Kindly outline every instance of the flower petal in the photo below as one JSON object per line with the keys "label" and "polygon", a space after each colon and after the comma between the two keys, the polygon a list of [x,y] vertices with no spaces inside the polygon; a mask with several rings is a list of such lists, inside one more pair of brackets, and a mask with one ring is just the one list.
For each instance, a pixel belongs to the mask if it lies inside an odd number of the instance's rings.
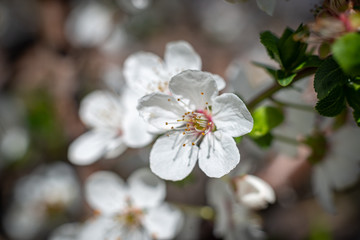
{"label": "flower petal", "polygon": [[110,92],[97,90],[89,94],[82,100],[79,111],[79,115],[84,124],[85,124],[89,127],[97,128],[99,127],[103,127],[119,129],[121,128],[121,123],[123,110],[121,106],[120,99],[114,95]]}
{"label": "flower petal", "polygon": [[78,239],[78,235],[81,229],[81,227],[80,223],[66,223],[68,224],[64,224],[54,230],[49,239],[52,240],[76,240]]}
{"label": "flower petal", "polygon": [[124,63],[124,69],[123,69],[126,82],[130,88],[134,91],[138,92],[141,96],[152,92],[163,90],[158,88],[163,86],[164,82],[168,82],[171,76],[168,75],[165,70],[164,64],[161,58],[160,58],[154,54],[146,52],[139,52],[129,56]]}
{"label": "flower petal", "polygon": [[[137,108],[141,117],[147,122],[159,129],[170,130],[172,125],[175,127],[181,124],[177,124],[177,120],[181,119],[183,114],[188,111],[178,104],[174,97],[161,93],[153,93],[144,96],[140,100]],[[171,123],[175,123],[166,125],[166,122]]]}
{"label": "flower petal", "polygon": [[226,84],[225,80],[220,76],[216,74],[212,74],[213,77],[216,82],[217,87],[219,91],[223,90],[225,88]]}
{"label": "flower petal", "polygon": [[116,227],[116,223],[112,218],[100,216],[94,219],[91,219],[86,222],[83,227],[79,234],[78,238],[75,239],[79,240],[98,240],[103,239],[107,236],[109,231],[114,228]]}
{"label": "flower petal", "polygon": [[164,58],[166,65],[167,69],[171,74],[173,76],[185,70],[201,70],[201,65],[202,65],[200,56],[197,54],[189,43],[184,41],[177,41],[175,42],[171,42],[166,45],[165,55]]}
{"label": "flower petal", "polygon": [[200,145],[199,158],[199,164],[200,168],[204,171],[207,176],[219,178],[230,172],[240,161],[240,154],[235,142],[233,138],[228,135],[222,133],[218,131],[216,132],[207,134]]}
{"label": "flower petal", "polygon": [[129,187],[129,193],[132,198],[134,205],[141,208],[154,207],[160,204],[165,198],[166,192],[165,183],[151,172],[148,168],[144,168],[135,171],[131,175],[127,180]]}
{"label": "flower petal", "polygon": [[157,140],[153,146],[150,155],[150,167],[153,173],[164,179],[169,180],[176,181],[181,180],[190,174],[196,162],[198,154],[198,146],[185,146],[184,148],[182,144],[186,141],[185,137],[176,134],[176,133],[169,136],[164,135]]}
{"label": "flower petal", "polygon": [[212,109],[213,120],[217,129],[233,137],[241,136],[251,131],[253,127],[253,119],[250,113],[243,102],[235,95],[231,93],[225,93],[220,96],[216,97],[213,102]]}
{"label": "flower petal", "polygon": [[122,136],[118,136],[109,141],[106,147],[106,152],[104,156],[106,158],[114,158],[120,156],[127,148],[127,146],[124,141],[124,137]]}
{"label": "flower petal", "polygon": [[82,135],[73,141],[70,146],[68,150],[68,157],[69,161],[75,164],[80,165],[87,165],[92,163],[96,161],[102,157],[106,152],[106,148],[109,143],[116,135],[116,133],[110,131],[102,130],[94,130],[86,133]]}
{"label": "flower petal", "polygon": [[168,204],[162,204],[161,206],[154,208],[149,209],[147,214],[145,215],[144,222],[144,226],[150,234],[154,236],[156,240],[157,239],[173,239],[176,235],[181,229],[183,225],[183,221],[184,221],[182,213],[177,209]]}
{"label": "flower petal", "polygon": [[176,99],[179,98],[188,106],[189,110],[205,109],[207,101],[211,106],[212,98],[218,95],[218,91],[216,83],[212,74],[200,71],[192,70],[188,70],[178,74],[171,79],[169,85],[169,89]]}
{"label": "flower petal", "polygon": [[258,6],[261,10],[265,12],[269,15],[272,16],[274,12],[276,4],[276,0],[256,0]]}
{"label": "flower petal", "polygon": [[332,192],[329,180],[328,179],[326,173],[321,165],[316,165],[313,170],[312,177],[312,185],[314,194],[317,199],[324,209],[330,213],[335,213],[335,208],[333,200]]}
{"label": "flower petal", "polygon": [[275,194],[271,186],[267,183],[261,179],[255,176],[251,175],[245,175],[234,180],[235,185],[236,189],[236,196],[239,201],[243,204],[249,208],[256,210],[262,209],[267,207],[268,203],[273,203],[275,200]]}
{"label": "flower petal", "polygon": [[106,215],[115,213],[120,211],[126,206],[126,202],[127,190],[122,179],[115,174],[111,172],[103,171],[98,171],[90,176],[86,181],[85,186],[85,195],[88,203],[94,210],[99,211],[102,215]]}

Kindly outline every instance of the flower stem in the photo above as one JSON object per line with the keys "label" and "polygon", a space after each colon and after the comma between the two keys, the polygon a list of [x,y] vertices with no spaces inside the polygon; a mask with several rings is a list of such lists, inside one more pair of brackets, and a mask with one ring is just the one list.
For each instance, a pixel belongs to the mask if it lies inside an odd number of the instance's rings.
{"label": "flower stem", "polygon": [[314,107],[307,105],[292,103],[290,103],[274,99],[273,97],[269,97],[271,98],[269,99],[280,106],[288,107],[300,110],[312,112],[314,111]]}
{"label": "flower stem", "polygon": [[206,220],[214,220],[215,216],[215,212],[212,207],[208,206],[198,206],[190,205],[179,203],[173,203],[175,206],[179,208],[183,211],[190,214],[195,215],[202,218]]}
{"label": "flower stem", "polygon": [[[275,83],[267,89],[266,89],[253,99],[247,104],[248,109],[251,111],[260,103],[266,99],[270,97],[274,94],[281,89],[286,88],[280,85],[277,82]],[[306,68],[298,72],[296,76],[294,78],[292,82],[292,83],[285,87],[289,87],[290,86],[297,81],[302,79],[315,73],[317,69],[318,68],[312,67],[308,68]]]}
{"label": "flower stem", "polygon": [[276,140],[283,142],[288,144],[297,146],[299,143],[299,141],[293,138],[288,137],[283,135],[273,134],[273,136],[275,139]]}

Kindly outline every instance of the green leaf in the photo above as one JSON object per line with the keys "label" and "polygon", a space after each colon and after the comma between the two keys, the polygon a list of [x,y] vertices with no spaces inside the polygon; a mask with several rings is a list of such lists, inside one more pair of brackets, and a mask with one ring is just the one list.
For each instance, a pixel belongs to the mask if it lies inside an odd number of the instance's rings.
{"label": "green leaf", "polygon": [[344,85],[348,81],[349,77],[343,73],[342,69],[339,66],[332,58],[327,58],[319,67],[315,74],[314,85],[315,90],[317,94],[318,99],[322,99],[326,97],[334,88]]}
{"label": "green leaf", "polygon": [[345,88],[346,98],[348,103],[354,110],[359,111],[360,111],[360,90],[357,84],[354,84],[350,85]]}
{"label": "green leaf", "polygon": [[353,113],[353,116],[355,121],[360,128],[360,111],[356,111],[356,109]]}
{"label": "green leaf", "polygon": [[317,69],[322,63],[324,61],[317,56],[315,55],[309,55],[311,56],[307,56],[306,60],[294,70],[299,70],[312,67],[316,67]]}
{"label": "green leaf", "polygon": [[306,55],[307,43],[303,42],[302,42],[295,37],[300,33],[304,31],[304,29],[302,25],[300,25],[296,31],[293,30],[289,28],[286,29],[282,35],[279,41],[278,47],[279,47],[280,56],[284,69],[288,71],[292,71],[293,70],[299,65],[306,60]]}
{"label": "green leaf", "polygon": [[236,143],[237,144],[238,144],[242,141],[243,137],[241,136],[237,137],[234,137],[234,139]]}
{"label": "green leaf", "polygon": [[344,90],[342,87],[338,87],[334,89],[326,96],[326,97],[318,101],[315,108],[321,115],[331,117],[335,116],[341,113],[344,109],[346,105],[345,104],[345,97]]}
{"label": "green leaf", "polygon": [[274,137],[273,136],[271,133],[268,133],[264,135],[259,137],[253,137],[251,138],[258,146],[262,148],[266,148],[270,147]]}
{"label": "green leaf", "polygon": [[304,141],[303,142],[310,147],[312,151],[311,152],[307,159],[310,163],[314,164],[318,163],[323,159],[326,154],[327,150],[327,141],[324,135],[318,132],[317,132],[312,135],[307,137],[306,137]]}
{"label": "green leaf", "polygon": [[277,70],[271,66],[269,66],[269,65],[257,62],[253,61],[255,62],[252,62],[254,65],[264,69],[266,71],[274,78],[276,79],[276,72]]}
{"label": "green leaf", "polygon": [[279,125],[283,122],[284,118],[283,112],[278,108],[270,106],[263,106],[256,109],[253,114],[254,124],[253,130],[250,134],[251,137],[255,137],[255,138],[266,135],[272,129]]}
{"label": "green leaf", "polygon": [[276,73],[276,79],[278,83],[282,86],[284,86],[284,87],[288,85],[292,82],[296,75],[296,73],[294,73],[288,74],[281,70],[278,70]]}
{"label": "green leaf", "polygon": [[332,46],[332,50],[334,57],[341,67],[347,74],[354,75],[360,75],[360,34],[356,33],[349,33],[337,39]]}
{"label": "green leaf", "polygon": [[278,46],[279,38],[269,31],[265,31],[260,34],[260,40],[261,42],[265,47],[269,56],[276,61],[281,65],[283,64],[281,62],[280,55]]}

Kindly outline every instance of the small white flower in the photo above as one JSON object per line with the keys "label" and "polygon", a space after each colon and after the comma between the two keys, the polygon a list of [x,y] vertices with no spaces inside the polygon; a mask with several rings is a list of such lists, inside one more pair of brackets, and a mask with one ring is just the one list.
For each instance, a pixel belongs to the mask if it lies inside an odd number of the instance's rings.
{"label": "small white flower", "polygon": [[275,203],[275,194],[271,186],[267,183],[261,179],[253,175],[245,175],[240,177],[233,179],[233,183],[235,188],[236,197],[239,202],[250,209],[259,210],[267,207],[269,203]]}
{"label": "small white flower", "polygon": [[241,239],[248,240],[265,239],[265,233],[261,229],[260,224],[255,220],[251,214],[251,211],[243,205],[239,204],[235,199],[234,194],[230,188],[230,186],[221,180],[215,179],[211,179],[208,184],[206,190],[207,197],[209,204],[215,208],[216,214],[214,230],[214,236],[221,237],[226,240],[237,240]]}
{"label": "small white flower", "polygon": [[359,145],[360,129],[356,127],[351,127],[347,126],[338,130],[330,140],[330,146],[333,147],[329,149],[324,159],[323,159],[314,166],[312,174],[312,184],[314,193],[318,200],[325,210],[331,213],[335,213],[335,208],[332,193],[333,190],[342,190],[350,186],[355,183],[359,176],[360,170],[359,164],[360,160],[360,150]]}
{"label": "small white flower", "polygon": [[201,169],[210,177],[220,177],[231,171],[240,161],[239,151],[233,138],[250,132],[253,126],[253,120],[245,105],[235,94],[227,93],[218,96],[218,89],[216,83],[211,74],[199,71],[187,70],[173,77],[169,84],[170,95],[162,93],[155,93],[147,95],[139,100],[138,110],[144,119],[155,127],[169,131],[165,135],[160,137],[155,143],[150,154],[150,166],[153,172],[165,180],[180,180],[186,177],[192,170],[197,160]]}
{"label": "small white flower", "polygon": [[81,119],[84,124],[92,129],[78,138],[69,146],[68,157],[73,164],[84,165],[90,164],[103,157],[111,158],[118,156],[124,152],[128,146],[136,148],[145,146],[152,141],[153,136],[146,132],[146,126],[142,119],[139,117],[135,107],[127,107],[126,105],[136,104],[136,100],[131,100],[129,97],[123,98],[110,92],[97,90],[91,93],[84,98],[81,103],[79,113]]}
{"label": "small white flower", "polygon": [[78,5],[75,9],[72,10],[66,23],[66,32],[67,36],[72,43],[77,46],[90,47],[94,47],[104,42],[113,30],[112,15],[111,11],[104,6],[93,1],[85,4]]}
{"label": "small white flower", "polygon": [[31,239],[38,239],[36,235],[54,222],[49,221],[50,218],[58,220],[67,214],[71,214],[78,209],[80,201],[80,189],[78,181],[73,170],[69,165],[60,162],[55,164],[47,166],[39,166],[34,172],[29,175],[24,177],[18,181],[15,187],[15,198],[13,203],[8,210],[4,221],[6,232],[14,239],[24,240]]}
{"label": "small white flower", "polygon": [[[166,46],[164,61],[155,54],[147,52],[139,52],[131,55],[124,61],[124,74],[126,82],[130,88],[138,93],[140,97],[150,93],[157,92],[169,93],[168,85],[171,78],[175,75],[185,70],[201,70],[201,65],[202,65],[200,56],[197,54],[189,43],[184,41],[169,42]],[[214,74],[213,76],[217,82],[219,90],[222,90],[225,86],[225,81],[219,76]]]}
{"label": "small white flower", "polygon": [[166,192],[165,183],[158,178],[146,169],[141,169],[136,171],[129,177],[127,187],[124,183],[116,174],[104,171],[95,173],[89,177],[86,183],[86,197],[89,204],[98,214],[96,218],[88,221],[83,228],[78,237],[79,240],[100,240],[105,239],[110,240],[125,239],[129,240],[146,239],[169,239],[174,238],[182,226],[183,218],[181,212],[168,204],[163,202]]}

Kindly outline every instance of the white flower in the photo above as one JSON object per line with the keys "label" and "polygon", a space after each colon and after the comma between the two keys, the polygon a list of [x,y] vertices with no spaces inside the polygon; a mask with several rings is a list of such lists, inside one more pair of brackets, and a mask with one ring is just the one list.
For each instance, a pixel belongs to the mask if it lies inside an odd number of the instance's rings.
{"label": "white flower", "polygon": [[[164,61],[155,54],[147,52],[139,52],[131,55],[124,61],[124,74],[126,82],[130,88],[138,93],[140,97],[150,93],[157,92],[169,93],[168,87],[170,79],[175,75],[185,70],[201,70],[201,65],[202,65],[200,56],[196,53],[190,44],[184,41],[178,41],[176,42],[171,42],[167,44],[164,56]],[[217,82],[219,90],[222,90],[225,86],[225,82],[219,75],[214,75],[214,77]]]}
{"label": "white flower", "polygon": [[49,239],[50,240],[77,240],[78,238],[79,233],[81,229],[81,224],[79,223],[66,223],[68,224],[64,224],[56,228],[52,233]]}
{"label": "white flower", "polygon": [[36,237],[39,232],[54,222],[49,221],[50,217],[57,220],[64,218],[65,214],[70,214],[78,209],[80,201],[80,189],[78,181],[73,170],[69,165],[60,162],[55,164],[47,166],[41,166],[29,175],[24,177],[18,181],[15,187],[15,198],[6,215],[4,222],[7,233],[14,239],[37,239]]}
{"label": "white flower", "polygon": [[360,134],[360,129],[356,127],[351,127],[347,126],[338,130],[330,140],[332,148],[328,150],[327,155],[314,166],[312,174],[312,184],[314,193],[318,200],[325,210],[331,213],[335,213],[335,209],[333,201],[332,190],[342,190],[350,186],[355,183],[359,176],[360,170],[359,164],[360,160],[360,150],[359,146]]}
{"label": "white flower", "polygon": [[169,84],[170,95],[159,93],[149,94],[140,99],[138,107],[141,116],[148,122],[158,128],[169,132],[161,137],[154,144],[150,154],[150,166],[153,172],[165,180],[181,180],[189,174],[198,159],[200,168],[210,177],[220,177],[231,171],[240,161],[239,151],[233,138],[250,132],[253,126],[253,120],[244,103],[234,94],[226,93],[219,96],[216,83],[211,74],[199,71],[187,70],[173,77]]}
{"label": "white flower", "polygon": [[207,198],[209,203],[215,208],[216,214],[214,231],[214,235],[218,237],[222,237],[226,240],[237,240],[242,239],[246,240],[265,239],[265,235],[261,228],[260,224],[253,219],[249,210],[244,206],[236,202],[234,195],[230,188],[228,184],[221,180],[215,179],[211,179],[207,186]]}
{"label": "white flower", "polygon": [[236,197],[239,202],[250,209],[259,210],[267,207],[269,203],[275,203],[275,194],[271,186],[267,183],[261,179],[253,175],[243,175],[245,176],[238,177],[233,179],[233,183],[235,188]]}
{"label": "white flower", "polygon": [[[142,147],[148,144],[152,141],[153,137],[144,130],[146,127],[141,118],[138,117],[135,107],[131,108],[126,107],[126,101],[123,106],[121,97],[106,91],[94,91],[85,97],[82,101],[80,107],[79,114],[82,121],[91,130],[77,138],[69,147],[68,158],[73,164],[84,165],[90,164],[103,157],[111,158],[118,156],[125,151],[127,147]],[[127,102],[128,105],[133,103]],[[137,127],[133,127],[135,123]]]}
{"label": "white flower", "polygon": [[113,29],[112,20],[113,15],[107,8],[100,4],[93,1],[85,4],[78,5],[75,9],[72,10],[66,23],[66,32],[67,36],[72,43],[77,46],[92,47],[96,46],[104,42],[109,36]]}
{"label": "white flower", "polygon": [[181,212],[168,204],[163,202],[166,192],[165,183],[158,178],[146,169],[138,169],[129,178],[127,187],[124,183],[116,174],[103,171],[95,173],[89,177],[86,183],[86,197],[89,204],[98,214],[94,219],[90,219],[85,225],[79,235],[78,240],[111,240],[124,239],[128,240],[147,239],[169,239],[174,238],[177,233],[181,228],[183,219]]}

